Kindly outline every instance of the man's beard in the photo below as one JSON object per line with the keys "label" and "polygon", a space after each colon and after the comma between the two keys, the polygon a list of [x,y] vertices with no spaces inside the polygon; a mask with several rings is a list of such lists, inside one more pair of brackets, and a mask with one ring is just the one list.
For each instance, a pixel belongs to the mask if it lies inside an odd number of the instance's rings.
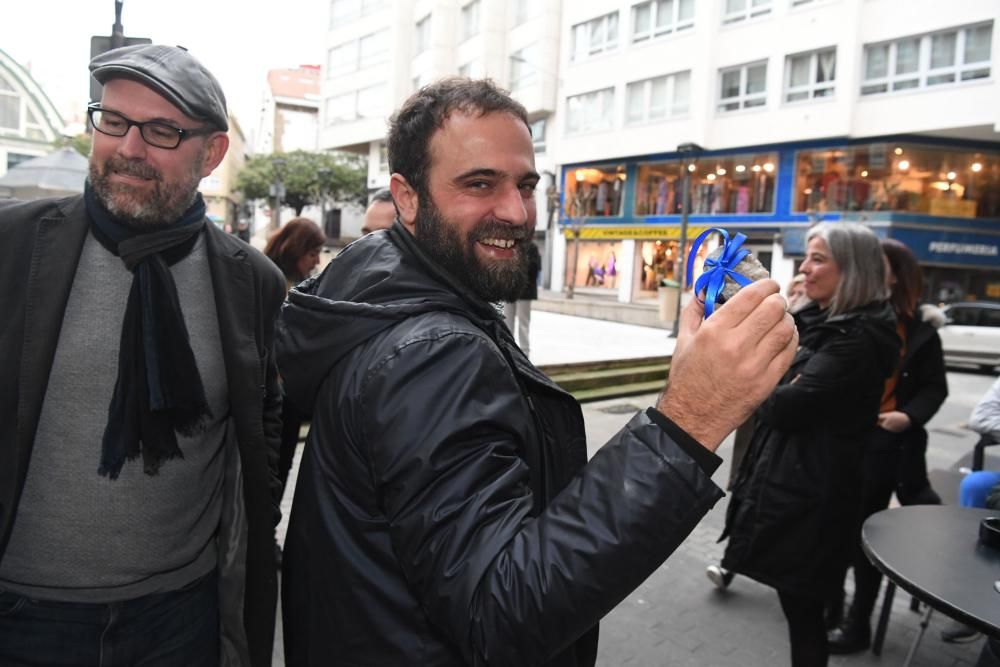
{"label": "man's beard", "polygon": [[[95,194],[108,211],[124,225],[137,230],[159,229],[171,224],[179,219],[195,200],[205,157],[204,149],[196,157],[186,178],[180,182],[168,183],[164,181],[160,172],[152,166],[142,160],[129,160],[115,155],[100,166],[92,157],[89,166],[89,179]],[[113,172],[154,180],[154,187],[151,193],[144,188],[134,188],[127,184],[111,182],[110,177]]]}
{"label": "man's beard", "polygon": [[[478,223],[464,239],[460,234],[457,225],[444,218],[428,196],[422,196],[420,200],[415,223],[416,237],[418,244],[434,261],[484,300],[490,302],[504,301],[511,302],[518,300],[528,283],[529,258],[522,244],[530,239],[531,231],[527,226],[514,226],[491,218]],[[488,238],[516,240],[514,259],[483,262],[477,257],[475,248],[477,241]]]}

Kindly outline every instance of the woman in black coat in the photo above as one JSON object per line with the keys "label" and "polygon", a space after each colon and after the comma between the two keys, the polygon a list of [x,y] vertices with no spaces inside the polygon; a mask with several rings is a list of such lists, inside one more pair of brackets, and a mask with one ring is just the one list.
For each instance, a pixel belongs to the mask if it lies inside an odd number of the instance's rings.
{"label": "woman in black coat", "polygon": [[[894,491],[902,504],[938,504],[941,500],[930,487],[927,477],[925,455],[927,443],[927,433],[924,426],[942,405],[948,393],[941,341],[936,330],[943,322],[943,315],[934,307],[917,308],[922,289],[922,275],[918,262],[909,249],[897,240],[882,240],[882,247],[889,264],[890,299],[897,318],[897,332],[903,343],[900,364],[895,374],[886,382],[876,426],[866,435],[863,465],[863,503],[861,520],[887,507]],[[881,575],[860,550],[860,521],[856,527],[852,560],[856,591],[844,624],[828,633],[830,653],[843,654],[865,650],[870,644],[870,620],[881,582]]]}
{"label": "woman in black coat", "polygon": [[730,538],[721,566],[776,588],[788,623],[793,667],[826,666],[828,653],[823,604],[839,589],[860,512],[861,437],[875,422],[885,380],[893,371],[900,355],[892,310],[886,302],[883,258],[878,239],[866,226],[846,223],[823,223],[809,231],[806,258],[799,270],[806,275],[806,294],[815,303],[795,315],[800,333],[800,349],[789,371],[757,413],[757,425],[734,486],[723,537]]}

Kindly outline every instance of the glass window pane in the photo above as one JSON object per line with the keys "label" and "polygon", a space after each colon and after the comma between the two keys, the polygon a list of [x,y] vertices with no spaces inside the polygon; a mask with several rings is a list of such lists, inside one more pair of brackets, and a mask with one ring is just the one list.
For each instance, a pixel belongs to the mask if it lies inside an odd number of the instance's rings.
{"label": "glass window pane", "polygon": [[678,21],[686,21],[694,19],[694,0],[679,0],[680,4],[679,3]]}
{"label": "glass window pane", "polygon": [[790,76],[789,85],[793,88],[810,84],[810,79],[811,59],[809,55],[792,57],[790,64]]}
{"label": "glass window pane", "polygon": [[652,3],[643,3],[634,7],[633,12],[633,33],[645,33],[650,30],[652,17]]}
{"label": "glass window pane", "polygon": [[819,83],[834,81],[836,76],[836,50],[829,50],[818,54],[817,73],[816,81]]}
{"label": "glass window pane", "polygon": [[7,91],[16,92],[16,90],[11,83],[9,83],[5,77],[0,73],[0,91]]}
{"label": "glass window pane", "polygon": [[618,37],[618,12],[611,14],[607,17],[607,42],[609,48],[616,45]]}
{"label": "glass window pane", "polygon": [[726,14],[731,14],[741,12],[745,10],[746,6],[746,0],[726,0]]}
{"label": "glass window pane", "polygon": [[964,51],[963,63],[967,64],[969,63],[988,62],[990,59],[992,35],[992,24],[966,29],[966,39]]}
{"label": "glass window pane", "polygon": [[684,72],[674,76],[673,107],[672,114],[678,114],[687,113],[689,107],[690,93],[690,72]]}
{"label": "glass window pane", "polygon": [[751,66],[747,70],[747,94],[760,93],[766,91],[766,64]]}
{"label": "glass window pane", "polygon": [[662,118],[666,116],[667,104],[667,77],[661,77],[650,81],[649,106],[649,118]]}
{"label": "glass window pane", "polygon": [[579,131],[581,127],[581,99],[577,96],[568,99],[567,104],[567,133]]}
{"label": "glass window pane", "polygon": [[643,120],[643,115],[645,104],[645,81],[627,84],[626,97],[626,122],[632,123]]}
{"label": "glass window pane", "polygon": [[888,75],[888,58],[889,44],[884,44],[867,47],[866,54],[865,79],[869,79],[882,78]]}
{"label": "glass window pane", "polygon": [[602,50],[605,38],[604,37],[604,20],[598,20],[590,23],[590,53],[596,53]]}
{"label": "glass window pane", "polygon": [[895,73],[900,74],[916,72],[919,64],[919,45],[920,41],[918,37],[917,39],[908,39],[897,42],[896,47],[896,64]]}
{"label": "glass window pane", "polygon": [[936,34],[931,37],[931,59],[930,66],[932,69],[952,66],[955,64],[955,53],[956,49],[957,33],[951,32],[949,33]]}
{"label": "glass window pane", "polygon": [[730,70],[722,74],[721,85],[721,98],[739,97],[740,92],[740,70]]}
{"label": "glass window pane", "polygon": [[657,5],[656,20],[656,27],[658,31],[672,25],[673,21],[673,0],[660,0],[655,4]]}
{"label": "glass window pane", "polygon": [[0,95],[0,127],[16,129],[20,129],[20,99],[18,96],[4,95]]}
{"label": "glass window pane", "polygon": [[955,74],[953,73],[931,76],[927,77],[927,85],[937,85],[946,83],[950,83],[955,81]]}

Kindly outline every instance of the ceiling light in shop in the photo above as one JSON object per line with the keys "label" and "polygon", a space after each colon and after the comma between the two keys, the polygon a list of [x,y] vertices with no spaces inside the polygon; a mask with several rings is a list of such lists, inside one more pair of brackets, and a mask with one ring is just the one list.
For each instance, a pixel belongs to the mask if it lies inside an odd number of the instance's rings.
{"label": "ceiling light in shop", "polygon": [[982,168],[982,164],[978,162],[971,164],[971,170],[976,173],[981,172]]}
{"label": "ceiling light in shop", "polygon": [[904,150],[900,147],[896,147],[894,150],[895,155],[902,155],[903,151]]}
{"label": "ceiling light in shop", "polygon": [[861,175],[862,178],[867,178],[869,174],[868,170],[862,170]]}
{"label": "ceiling light in shop", "polygon": [[769,173],[773,172],[775,167],[773,163],[768,162],[763,165],[764,170]]}
{"label": "ceiling light in shop", "polygon": [[910,165],[909,161],[907,160],[901,160],[898,164],[899,169],[904,171],[909,169]]}
{"label": "ceiling light in shop", "polygon": [[706,176],[707,180],[712,181],[716,180],[716,175],[712,173],[711,173]]}
{"label": "ceiling light in shop", "polygon": [[735,170],[737,173],[741,173],[745,172],[746,168],[745,165],[739,164],[741,165],[736,165]]}
{"label": "ceiling light in shop", "polygon": [[696,170],[696,165],[692,163],[688,165],[687,170],[690,172],[695,172]]}
{"label": "ceiling light in shop", "polygon": [[951,181],[955,180],[957,176],[957,173],[953,171],[949,171],[946,175],[948,180]]}
{"label": "ceiling light in shop", "polygon": [[761,170],[761,166],[756,164],[752,166],[752,171],[756,173],[759,173]]}
{"label": "ceiling light in shop", "polygon": [[716,174],[720,176],[724,176],[727,172],[725,168],[719,167],[716,170]]}

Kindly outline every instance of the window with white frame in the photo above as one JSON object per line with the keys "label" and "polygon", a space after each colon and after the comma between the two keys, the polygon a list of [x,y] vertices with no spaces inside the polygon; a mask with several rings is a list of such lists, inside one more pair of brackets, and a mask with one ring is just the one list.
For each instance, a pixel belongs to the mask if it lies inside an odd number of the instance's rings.
{"label": "window with white frame", "polygon": [[531,123],[530,127],[533,146],[535,152],[541,153],[545,152],[546,148],[545,142],[546,140],[546,119],[543,118]]}
{"label": "window with white frame", "polygon": [[769,14],[772,10],[772,0],[724,0],[724,7],[723,24],[730,24],[755,18]]}
{"label": "window with white frame", "polygon": [[13,85],[8,82],[1,74],[0,76],[0,128],[4,128],[16,130],[20,130],[21,126],[21,97]]}
{"label": "window with white frame", "polygon": [[694,6],[695,0],[652,0],[632,5],[632,42],[636,43],[688,29],[694,27]]}
{"label": "window with white frame", "polygon": [[685,114],[689,111],[690,93],[690,70],[672,74],[629,83],[626,87],[626,125],[677,117]]}
{"label": "window with white frame", "polygon": [[351,92],[333,96],[327,99],[325,107],[326,117],[326,122],[328,125],[341,121],[355,120],[355,104],[356,92]]}
{"label": "window with white frame", "polygon": [[480,62],[477,58],[462,65],[458,68],[458,75],[471,78],[478,78],[482,77],[482,67]]}
{"label": "window with white frame", "polygon": [[891,42],[866,45],[864,49],[864,74],[861,90],[862,96],[949,84],[989,77],[991,72],[991,49],[993,22],[980,24],[899,39]]}
{"label": "window with white frame", "polygon": [[791,0],[791,7],[797,7],[803,5],[810,4],[817,1],[815,0]]}
{"label": "window with white frame", "polygon": [[836,73],[836,48],[830,48],[822,50],[788,56],[786,61],[785,82],[785,102],[791,102],[802,101],[814,98],[831,96],[834,94]]}
{"label": "window with white frame", "polygon": [[616,49],[618,45],[618,11],[573,26],[571,33],[571,58],[575,63],[592,56]]}
{"label": "window with white frame", "polygon": [[516,26],[522,24],[535,15],[538,4],[533,0],[514,0],[513,5],[513,20],[512,25]]}
{"label": "window with white frame", "polygon": [[360,16],[364,16],[385,8],[389,7],[389,0],[330,0],[330,16],[329,27],[332,29],[349,22]]}
{"label": "window with white frame", "polygon": [[360,118],[370,118],[383,116],[385,112],[387,92],[387,86],[385,83],[363,88],[357,91],[356,112],[356,116]]}
{"label": "window with white frame", "polygon": [[474,36],[480,32],[480,0],[473,0],[461,8],[462,39],[466,40]]}
{"label": "window with white frame", "polygon": [[415,24],[414,35],[414,55],[418,55],[427,50],[430,46],[431,14],[428,14]]}
{"label": "window with white frame", "polygon": [[382,63],[388,59],[389,51],[389,29],[384,29],[377,32],[362,37],[359,41],[359,69],[361,69]]}
{"label": "window with white frame", "polygon": [[353,40],[334,47],[328,51],[327,72],[327,79],[341,74],[353,71],[357,68],[357,42]]}
{"label": "window with white frame", "polygon": [[510,85],[512,90],[522,88],[535,82],[537,77],[537,64],[539,56],[537,45],[530,45],[514,52],[510,56]]}
{"label": "window with white frame", "polygon": [[573,96],[567,97],[567,120],[566,130],[567,134],[571,134],[597,130],[611,129],[613,122],[614,88],[608,88]]}
{"label": "window with white frame", "polygon": [[767,61],[763,61],[720,70],[719,74],[720,84],[720,93],[718,107],[718,111],[723,112],[762,106],[766,105],[766,87]]}

